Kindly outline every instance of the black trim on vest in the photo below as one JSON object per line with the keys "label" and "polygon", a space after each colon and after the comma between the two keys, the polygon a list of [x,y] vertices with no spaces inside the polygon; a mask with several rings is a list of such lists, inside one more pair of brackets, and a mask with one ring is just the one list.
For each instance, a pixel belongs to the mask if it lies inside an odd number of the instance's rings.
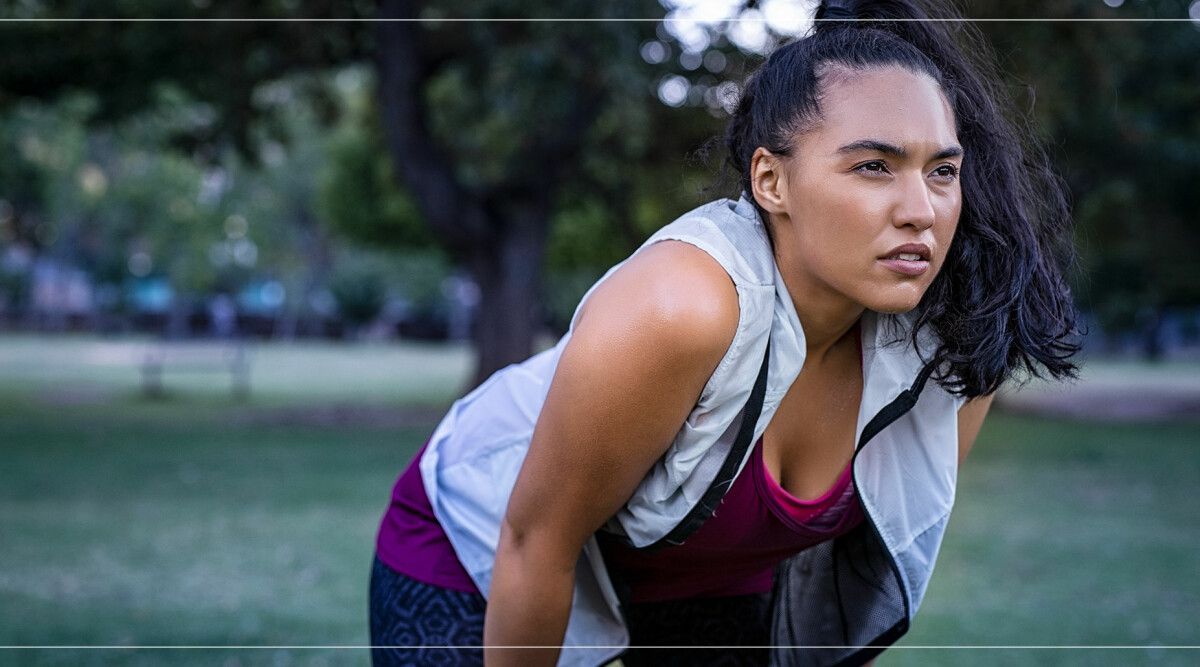
{"label": "black trim on vest", "polygon": [[863,647],[836,663],[833,667],[861,667],[877,657],[885,650],[901,638],[908,630],[907,618],[875,639],[869,646]]}
{"label": "black trim on vest", "polygon": [[739,467],[752,442],[754,433],[764,402],[767,383],[770,349],[770,341],[768,340],[761,368],[750,396],[743,410],[743,417],[734,441],[726,458],[712,483],[698,502],[679,523],[666,535],[653,543],[637,549],[639,552],[651,554],[665,547],[679,545],[698,530],[713,513],[735,478]]}
{"label": "black trim on vest", "polygon": [[[910,625],[910,597],[906,589],[899,568],[891,551],[883,541],[874,519],[864,508],[863,515],[875,538],[882,544],[901,594],[904,607],[904,614],[900,621],[873,640],[869,645],[858,650],[837,663],[837,667],[864,665],[907,633]],[[855,471],[854,465],[860,452],[869,441],[886,427],[900,418],[914,407],[925,385],[935,368],[934,362],[923,367],[911,386],[900,393],[896,398],[877,413],[864,428],[852,464],[852,477]],[[842,601],[838,598],[839,612],[845,617]],[[859,486],[856,478],[854,482],[857,495]]]}
{"label": "black trim on vest", "polygon": [[864,445],[884,428],[898,419],[914,407],[923,388],[935,368],[932,363],[925,366],[920,372],[911,387],[901,392],[894,400],[879,411],[864,428],[857,449],[861,450]]}

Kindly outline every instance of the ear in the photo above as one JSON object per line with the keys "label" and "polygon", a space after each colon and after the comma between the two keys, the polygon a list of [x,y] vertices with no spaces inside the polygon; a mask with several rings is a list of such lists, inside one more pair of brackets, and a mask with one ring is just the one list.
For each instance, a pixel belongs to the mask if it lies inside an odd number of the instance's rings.
{"label": "ear", "polygon": [[769,213],[776,214],[784,213],[787,196],[787,181],[782,158],[762,147],[758,147],[752,157],[750,168],[750,179],[754,197],[760,206]]}

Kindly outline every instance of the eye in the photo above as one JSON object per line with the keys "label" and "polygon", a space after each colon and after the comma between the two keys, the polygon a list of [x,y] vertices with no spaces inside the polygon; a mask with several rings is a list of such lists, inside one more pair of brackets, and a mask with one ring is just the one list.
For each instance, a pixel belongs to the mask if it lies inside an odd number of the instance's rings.
{"label": "eye", "polygon": [[946,164],[938,167],[932,172],[932,176],[947,181],[951,181],[958,177],[959,171],[958,167],[952,164]]}
{"label": "eye", "polygon": [[854,171],[867,173],[872,175],[879,174],[885,174],[889,172],[886,163],[881,160],[873,160],[857,165],[854,169]]}

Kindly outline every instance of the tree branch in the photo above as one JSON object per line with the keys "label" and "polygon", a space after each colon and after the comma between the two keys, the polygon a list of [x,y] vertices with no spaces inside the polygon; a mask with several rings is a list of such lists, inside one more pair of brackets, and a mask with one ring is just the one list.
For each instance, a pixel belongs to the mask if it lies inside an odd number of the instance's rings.
{"label": "tree branch", "polygon": [[469,246],[488,242],[490,231],[482,207],[460,183],[449,160],[433,139],[425,109],[422,92],[431,71],[419,45],[420,23],[385,19],[416,19],[416,12],[412,0],[383,0],[380,5],[380,17],[384,19],[378,26],[378,64],[380,97],[385,132],[398,173],[408,186],[419,208],[437,237],[455,251],[462,252]]}

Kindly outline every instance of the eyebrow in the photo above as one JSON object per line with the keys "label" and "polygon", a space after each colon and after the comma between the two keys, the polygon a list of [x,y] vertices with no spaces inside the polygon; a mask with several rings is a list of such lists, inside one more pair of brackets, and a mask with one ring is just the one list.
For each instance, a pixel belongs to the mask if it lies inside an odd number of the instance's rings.
{"label": "eyebrow", "polygon": [[[862,139],[840,147],[836,152],[840,155],[862,151],[871,151],[880,153],[900,159],[905,159],[910,155],[905,148],[887,142],[873,139]],[[930,157],[935,160],[963,156],[963,150],[960,145],[946,146]]]}

